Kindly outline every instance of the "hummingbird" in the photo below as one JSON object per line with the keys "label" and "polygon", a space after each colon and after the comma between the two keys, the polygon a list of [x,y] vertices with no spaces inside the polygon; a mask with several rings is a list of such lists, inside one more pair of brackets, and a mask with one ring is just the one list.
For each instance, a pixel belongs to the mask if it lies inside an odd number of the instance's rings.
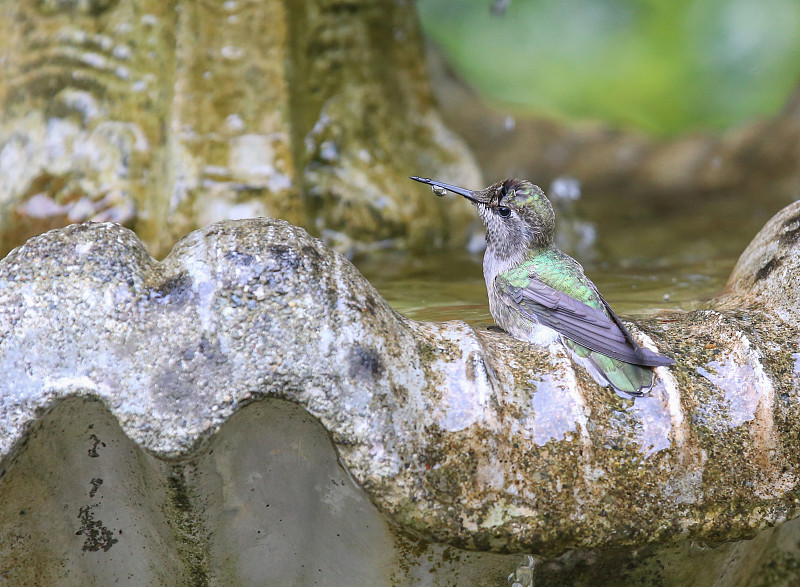
{"label": "hummingbird", "polygon": [[436,195],[443,196],[449,191],[464,197],[475,206],[486,229],[486,249],[483,260],[483,270],[488,293],[490,313],[499,327],[520,340],[531,342],[535,324],[545,325],[560,334],[562,342],[580,357],[587,359],[614,389],[633,396],[641,396],[653,386],[653,367],[674,364],[673,359],[640,346],[589,279],[585,276],[583,268],[577,261],[557,248],[554,243],[555,215],[550,202],[541,188],[528,181],[510,178],[481,190],[471,190],[426,178],[411,177],[411,179],[431,186]]}

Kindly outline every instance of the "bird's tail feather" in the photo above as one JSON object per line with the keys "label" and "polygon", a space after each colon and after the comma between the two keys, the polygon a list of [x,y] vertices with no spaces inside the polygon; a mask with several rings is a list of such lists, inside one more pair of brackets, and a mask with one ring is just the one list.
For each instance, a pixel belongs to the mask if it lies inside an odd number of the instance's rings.
{"label": "bird's tail feather", "polygon": [[563,337],[564,342],[580,357],[585,358],[604,380],[618,391],[631,395],[640,396],[649,391],[653,384],[654,375],[651,367],[636,365],[617,360],[588,349]]}

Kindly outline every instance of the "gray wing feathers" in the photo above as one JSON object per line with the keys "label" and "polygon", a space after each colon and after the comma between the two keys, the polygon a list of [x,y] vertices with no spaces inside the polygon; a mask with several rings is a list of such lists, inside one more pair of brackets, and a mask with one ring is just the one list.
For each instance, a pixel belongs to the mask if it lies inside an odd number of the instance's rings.
{"label": "gray wing feathers", "polygon": [[498,276],[497,281],[498,288],[506,303],[516,308],[526,317],[551,328],[577,343],[592,350],[622,361],[643,366],[656,366],[674,364],[673,360],[668,357],[660,355],[639,346],[619,319],[604,300],[600,297],[608,313],[588,305],[533,278],[527,288],[514,287],[505,280]]}

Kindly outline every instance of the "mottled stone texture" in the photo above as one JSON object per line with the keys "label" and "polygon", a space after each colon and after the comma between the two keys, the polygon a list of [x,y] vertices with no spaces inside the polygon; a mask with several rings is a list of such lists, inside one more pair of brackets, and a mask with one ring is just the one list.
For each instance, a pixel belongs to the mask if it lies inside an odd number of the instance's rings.
{"label": "mottled stone texture", "polygon": [[[637,564],[638,573],[654,571],[661,555],[702,567],[743,558],[728,549],[681,559],[674,544],[710,544],[755,537],[759,530],[796,518],[800,403],[797,310],[798,241],[794,239],[800,203],[792,204],[771,221],[743,255],[727,294],[712,310],[664,314],[630,326],[638,340],[676,358],[676,366],[660,369],[650,396],[626,400],[598,386],[560,343],[529,344],[460,323],[414,323],[393,311],[347,260],[287,222],[263,218],[214,224],[183,239],[163,262],[155,262],[132,232],[113,224],[78,224],[34,238],[0,262],[0,424],[2,534],[16,538],[0,551],[0,572],[27,572],[13,565],[48,537],[41,564],[70,578],[140,576],[154,582],[162,573],[182,583],[185,573],[222,580],[283,572],[303,584],[315,559],[331,585],[377,576],[385,584],[425,584],[424,575],[454,586],[460,576],[497,577],[512,570],[517,558],[459,553],[451,547],[549,557],[576,551],[536,571],[556,578],[571,568],[579,574],[613,560]],[[309,536],[347,538],[340,552],[366,552],[359,575],[335,553],[328,558]],[[309,441],[317,421],[326,430],[346,474],[323,439]],[[130,558],[142,543],[154,544],[152,558]],[[300,511],[320,507],[318,528]],[[284,448],[271,448],[279,436],[296,439]],[[659,577],[675,582],[681,575],[677,569]],[[287,426],[277,437],[263,428]],[[297,403],[302,410],[274,402],[279,399]]]}
{"label": "mottled stone texture", "polygon": [[85,220],[112,220],[134,228],[151,252],[161,257],[188,231],[221,219],[271,215],[301,224],[347,251],[377,243],[416,247],[464,241],[472,218],[467,203],[445,206],[403,180],[410,172],[481,185],[480,174],[463,144],[445,128],[432,104],[413,3],[372,0],[282,0],[211,2],[136,0],[132,2],[5,0],[0,2],[0,254],[47,229]]}

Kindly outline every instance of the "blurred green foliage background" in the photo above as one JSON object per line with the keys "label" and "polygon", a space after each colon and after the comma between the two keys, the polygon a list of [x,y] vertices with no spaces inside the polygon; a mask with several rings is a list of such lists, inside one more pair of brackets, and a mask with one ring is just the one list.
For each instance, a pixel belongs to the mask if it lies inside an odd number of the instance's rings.
{"label": "blurred green foliage background", "polygon": [[489,100],[516,114],[542,114],[571,119],[601,119],[663,136],[689,130],[728,127],[748,118],[775,114],[800,80],[800,0],[418,0],[417,5],[425,33],[440,45],[459,74]]}

